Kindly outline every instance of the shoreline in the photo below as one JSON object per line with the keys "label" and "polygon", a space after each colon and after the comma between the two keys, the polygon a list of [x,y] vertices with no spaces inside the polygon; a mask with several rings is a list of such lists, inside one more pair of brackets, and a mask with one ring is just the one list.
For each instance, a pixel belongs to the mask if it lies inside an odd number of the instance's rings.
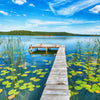
{"label": "shoreline", "polygon": [[20,30],[19,31],[15,31],[5,32],[0,32],[0,35],[16,35],[29,36],[100,36],[100,35],[94,34],[77,34],[65,32],[43,32],[39,31],[41,32],[35,31],[37,32],[33,31],[35,32],[30,31]]}

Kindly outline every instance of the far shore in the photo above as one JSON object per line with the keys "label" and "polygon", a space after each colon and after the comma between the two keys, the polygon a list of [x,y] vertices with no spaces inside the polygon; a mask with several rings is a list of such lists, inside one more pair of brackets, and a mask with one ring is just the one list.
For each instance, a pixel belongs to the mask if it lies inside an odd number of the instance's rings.
{"label": "far shore", "polygon": [[0,35],[18,35],[31,36],[100,36],[100,35],[94,34],[96,35],[90,34],[77,34],[65,32],[35,32],[22,30],[20,30],[18,31],[3,32],[0,32]]}

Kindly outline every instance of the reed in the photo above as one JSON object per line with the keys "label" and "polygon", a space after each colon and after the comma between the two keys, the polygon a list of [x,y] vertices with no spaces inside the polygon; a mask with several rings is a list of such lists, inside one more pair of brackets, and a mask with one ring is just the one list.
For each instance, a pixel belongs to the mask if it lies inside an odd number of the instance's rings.
{"label": "reed", "polygon": [[[100,83],[99,85],[100,81],[100,40],[98,39],[94,40],[96,41],[91,41],[87,42],[86,46],[83,49],[82,47],[82,43],[80,42],[77,43],[75,52],[68,55],[67,56],[68,63],[69,67],[68,74],[69,72],[69,87],[71,90],[71,96],[72,94],[71,100],[76,100],[77,97],[77,99],[77,100],[81,100],[80,99],[84,98],[85,95],[87,95],[87,91],[93,94],[93,93],[95,94],[99,94],[100,92]],[[79,97],[78,94],[81,95],[79,94],[84,93],[82,97],[83,98],[78,98]]]}

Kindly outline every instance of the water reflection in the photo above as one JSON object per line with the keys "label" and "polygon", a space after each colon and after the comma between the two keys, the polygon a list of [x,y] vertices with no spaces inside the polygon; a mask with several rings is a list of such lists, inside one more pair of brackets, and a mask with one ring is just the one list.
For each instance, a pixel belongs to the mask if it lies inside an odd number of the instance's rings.
{"label": "water reflection", "polygon": [[[90,100],[88,99],[95,100],[99,100],[100,98],[99,91],[100,93],[100,44],[100,40],[94,41],[96,38],[100,39],[100,37],[93,37],[67,36],[55,36],[51,37],[37,36],[13,36],[13,41],[11,40],[10,42],[8,41],[12,36],[1,36],[0,41],[0,92],[0,98],[1,100],[5,100],[10,96],[14,98],[14,100],[39,100],[44,87],[44,85],[51,69],[55,56],[51,54],[45,54],[45,51],[42,52],[41,50],[37,54],[29,54],[28,49],[30,45],[38,44],[43,43],[50,44],[54,44],[65,45],[66,47],[66,51],[69,68],[68,73],[69,71],[69,86],[72,91],[71,93],[72,95],[71,100]],[[18,37],[19,38],[20,38],[19,42],[17,42]],[[40,52],[44,53],[43,54],[42,57]],[[37,53],[37,52],[32,51],[35,53]],[[10,43],[11,41],[14,43]],[[78,43],[76,42],[79,41]],[[98,43],[96,42],[99,41]]]}
{"label": "water reflection", "polygon": [[89,100],[87,99],[95,100],[99,100],[100,98],[99,93],[100,95],[100,39],[99,41],[98,39],[94,41],[94,44],[92,44],[88,42],[85,48],[82,48],[82,43],[78,42],[76,48],[75,52],[67,55],[68,65],[70,66],[68,71],[69,75],[68,73],[69,81],[69,87],[71,90],[71,96],[72,94],[71,100]]}

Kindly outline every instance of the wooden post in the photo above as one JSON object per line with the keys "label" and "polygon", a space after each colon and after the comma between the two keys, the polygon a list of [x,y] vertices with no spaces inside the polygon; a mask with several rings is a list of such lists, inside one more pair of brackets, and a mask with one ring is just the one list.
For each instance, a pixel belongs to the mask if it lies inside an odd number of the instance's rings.
{"label": "wooden post", "polygon": [[46,49],[46,55],[47,53],[47,47]]}
{"label": "wooden post", "polygon": [[57,44],[55,44],[55,47],[57,47]]}
{"label": "wooden post", "polygon": [[31,46],[31,50],[32,52],[32,48]]}
{"label": "wooden post", "polygon": [[42,45],[42,43],[40,43],[40,48]]}

